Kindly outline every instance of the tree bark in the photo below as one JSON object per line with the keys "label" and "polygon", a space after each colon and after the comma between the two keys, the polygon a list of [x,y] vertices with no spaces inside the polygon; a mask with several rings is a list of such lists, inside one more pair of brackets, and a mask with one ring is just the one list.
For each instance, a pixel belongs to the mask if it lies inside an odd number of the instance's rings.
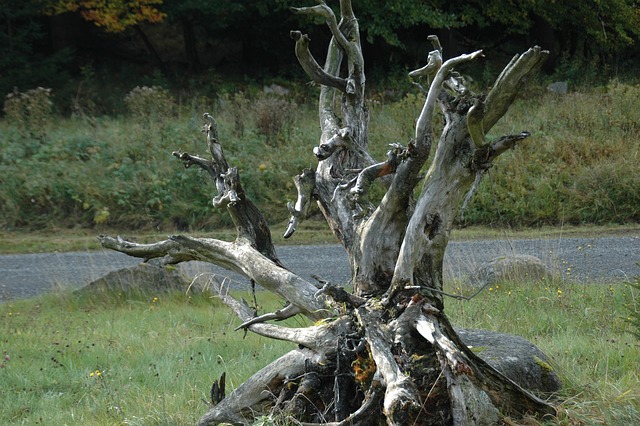
{"label": "tree bark", "polygon": [[[554,415],[555,408],[516,384],[473,354],[460,340],[446,316],[443,295],[443,257],[459,205],[498,156],[528,136],[527,131],[490,141],[485,135],[506,112],[521,88],[546,59],[547,53],[536,46],[511,60],[486,96],[470,92],[455,69],[482,57],[481,50],[445,60],[437,37],[431,36],[434,47],[426,66],[409,74],[416,79],[427,79],[423,109],[418,111],[414,139],[391,145],[386,159],[375,161],[368,152],[368,114],[365,101],[365,78],[358,23],[349,0],[340,0],[339,17],[325,4],[292,10],[324,19],[332,35],[322,67],[308,49],[308,36],[292,30],[297,58],[308,76],[320,86],[319,105],[320,141],[312,151],[318,160],[317,170],[306,170],[294,179],[299,196],[288,206],[291,218],[284,237],[292,237],[299,222],[304,220],[312,200],[316,201],[328,224],[349,255],[352,270],[353,294],[328,282],[320,289],[287,270],[277,257],[266,221],[242,189],[238,170],[228,165],[217,135],[215,120],[205,113],[209,159],[179,152],[173,153],[188,167],[195,165],[209,172],[218,190],[213,205],[227,208],[237,228],[237,239],[231,243],[212,239],[175,236],[157,243],[143,245],[103,236],[99,240],[106,247],[145,259],[162,258],[166,264],[201,259],[240,273],[287,300],[287,308],[255,318],[252,309],[228,295],[223,282],[215,289],[242,321],[239,327],[272,338],[298,343],[299,348],[272,362],[223,399],[217,390],[215,403],[199,422],[203,425],[225,422],[250,424],[255,416],[269,414],[300,424],[379,424],[456,425],[488,424],[487,419],[498,421],[499,416]],[[315,321],[331,319],[311,327],[293,329],[266,324],[299,313]],[[365,198],[371,185],[383,184],[387,192],[376,207]],[[442,111],[445,122],[440,137],[434,137],[433,124],[436,107]],[[434,145],[436,151],[425,174],[424,169]]]}

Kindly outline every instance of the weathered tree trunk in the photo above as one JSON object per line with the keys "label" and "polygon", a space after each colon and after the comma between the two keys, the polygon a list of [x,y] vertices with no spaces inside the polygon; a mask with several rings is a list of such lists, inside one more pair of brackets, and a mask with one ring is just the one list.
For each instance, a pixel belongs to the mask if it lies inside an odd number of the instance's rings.
{"label": "weathered tree trunk", "polygon": [[[487,95],[472,94],[454,68],[483,56],[479,51],[444,61],[437,37],[430,37],[434,45],[426,66],[409,74],[425,84],[425,104],[417,114],[415,138],[403,145],[392,143],[386,159],[376,163],[368,153],[368,115],[364,99],[365,77],[358,25],[349,0],[341,0],[339,20],[325,3],[293,11],[323,17],[333,34],[323,68],[308,50],[308,37],[297,31],[290,33],[296,41],[295,52],[305,72],[321,87],[319,100],[320,144],[312,150],[319,161],[316,171],[306,170],[294,179],[298,193],[297,201],[288,205],[292,215],[285,237],[291,237],[314,199],[349,256],[352,268],[353,294],[327,283],[320,289],[285,269],[276,256],[266,221],[242,189],[237,170],[228,166],[217,137],[214,118],[205,114],[210,160],[183,153],[173,153],[188,166],[197,165],[210,173],[216,184],[215,206],[226,206],[238,230],[237,240],[231,243],[211,239],[176,236],[154,244],[141,245],[109,237],[100,237],[103,246],[145,259],[162,257],[167,264],[201,259],[241,273],[290,302],[283,310],[259,317],[220,288],[220,295],[242,320],[241,327],[264,336],[299,343],[299,348],[274,361],[213,406],[201,419],[202,426],[221,422],[250,423],[254,417],[268,412],[306,424],[390,424],[443,425],[492,424],[501,416],[544,415],[556,413],[554,408],[511,381],[473,354],[460,340],[444,312],[442,267],[444,255],[454,218],[463,199],[500,154],[528,136],[526,132],[489,141],[484,136],[505,113],[525,81],[538,69],[548,53],[536,47],[512,58]],[[314,319],[333,318],[317,326],[295,329],[265,323],[272,319],[281,319],[298,314]],[[365,200],[368,189],[377,178],[388,190],[377,207]],[[433,139],[434,108],[440,107],[446,121],[440,137]],[[423,170],[435,143],[435,153],[429,169]]]}

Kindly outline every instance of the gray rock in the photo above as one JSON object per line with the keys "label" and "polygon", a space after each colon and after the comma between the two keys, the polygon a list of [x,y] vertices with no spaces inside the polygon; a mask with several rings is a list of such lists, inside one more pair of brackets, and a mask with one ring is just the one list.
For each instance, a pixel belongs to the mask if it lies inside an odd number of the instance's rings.
{"label": "gray rock", "polygon": [[568,92],[568,83],[565,81],[558,81],[560,82],[555,82],[548,85],[547,88],[550,91],[554,93],[562,95],[566,95]]}
{"label": "gray rock", "polygon": [[482,330],[464,329],[457,330],[462,341],[477,355],[489,364],[522,387],[536,393],[547,394],[554,393],[560,390],[562,386],[560,379],[548,358],[537,346],[525,339],[518,336]]}
{"label": "gray rock", "polygon": [[548,281],[552,280],[553,275],[544,263],[538,257],[527,255],[510,255],[495,258],[477,268],[467,279],[468,284],[473,286],[480,287],[506,281],[516,281],[531,282]]}
{"label": "gray rock", "polygon": [[184,276],[174,267],[167,267],[149,263],[142,263],[135,266],[121,269],[110,272],[76,291],[83,293],[93,293],[97,294],[104,292],[120,291],[124,293],[160,293],[179,290],[184,292],[190,286],[191,280]]}
{"label": "gray rock", "polygon": [[281,96],[285,96],[289,95],[290,91],[290,90],[282,86],[278,85],[274,83],[275,84],[273,84],[269,86],[263,86],[263,92],[266,94],[271,94]]}

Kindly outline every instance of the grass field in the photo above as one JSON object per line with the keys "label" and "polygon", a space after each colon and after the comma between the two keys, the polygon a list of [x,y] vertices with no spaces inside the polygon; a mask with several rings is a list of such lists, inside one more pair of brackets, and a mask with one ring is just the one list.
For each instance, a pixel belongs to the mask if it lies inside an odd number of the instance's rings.
{"label": "grass field", "polygon": [[[0,369],[0,398],[3,402],[0,425],[192,425],[207,408],[208,394],[212,381],[226,371],[228,387],[234,388],[267,363],[290,349],[292,345],[232,331],[239,321],[216,299],[206,295],[150,294],[129,298],[109,293],[91,296],[62,293],[0,304],[0,347],[4,360]],[[638,289],[626,283],[603,286],[551,283],[544,285],[503,283],[487,289],[471,301],[448,301],[448,314],[457,326],[486,329],[521,335],[535,343],[552,358],[554,367],[565,384],[559,398],[560,415],[552,424],[632,425],[640,423],[640,387],[639,382],[640,342],[632,334],[627,318],[640,309]],[[263,311],[280,305],[269,293],[260,292],[257,299]],[[470,290],[453,283],[448,291],[465,293]],[[302,326],[301,320],[293,318],[288,325]],[[537,424],[533,419],[526,424]]]}

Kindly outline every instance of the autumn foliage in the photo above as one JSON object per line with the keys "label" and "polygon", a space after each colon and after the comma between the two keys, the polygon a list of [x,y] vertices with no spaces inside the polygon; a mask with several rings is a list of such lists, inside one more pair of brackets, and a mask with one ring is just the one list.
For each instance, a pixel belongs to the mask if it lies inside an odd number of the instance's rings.
{"label": "autumn foliage", "polygon": [[155,6],[162,4],[162,0],[57,0],[52,3],[48,9],[48,13],[55,14],[70,12],[77,12],[86,20],[93,23],[108,32],[121,32],[130,27],[142,22],[146,22],[157,23],[162,21],[167,15],[159,10]]}

